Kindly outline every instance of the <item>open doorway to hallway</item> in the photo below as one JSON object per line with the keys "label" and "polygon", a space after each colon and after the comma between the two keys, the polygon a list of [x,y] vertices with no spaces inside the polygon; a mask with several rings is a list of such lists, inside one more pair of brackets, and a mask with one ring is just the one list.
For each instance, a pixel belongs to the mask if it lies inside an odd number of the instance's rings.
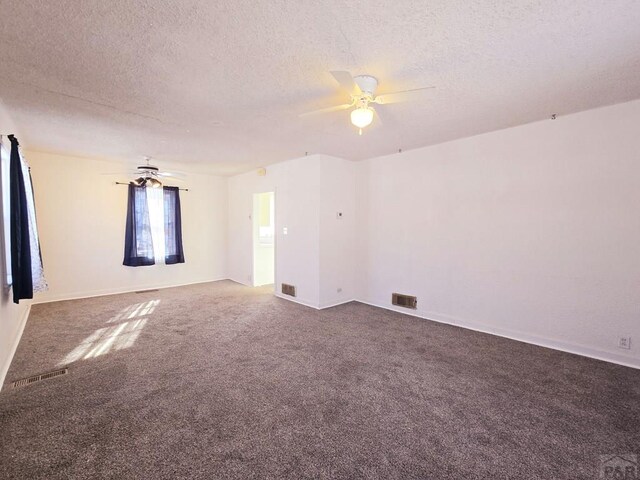
{"label": "open doorway to hallway", "polygon": [[253,286],[269,285],[274,283],[275,269],[275,244],[274,240],[275,234],[275,209],[274,192],[255,193],[253,199]]}

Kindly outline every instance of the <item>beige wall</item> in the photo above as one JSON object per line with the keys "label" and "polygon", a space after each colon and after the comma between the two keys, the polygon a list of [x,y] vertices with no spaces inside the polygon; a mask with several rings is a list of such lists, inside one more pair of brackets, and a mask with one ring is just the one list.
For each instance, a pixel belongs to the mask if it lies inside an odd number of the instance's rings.
{"label": "beige wall", "polygon": [[123,257],[127,194],[127,186],[115,185],[116,180],[126,180],[126,176],[105,176],[100,173],[119,171],[123,169],[120,165],[84,158],[70,157],[26,151],[24,156],[31,165],[45,274],[50,288],[48,292],[36,294],[34,301],[39,302],[208,281],[226,278],[227,182],[225,178],[199,174],[189,174],[183,184],[190,191],[180,193],[182,212],[183,238],[186,263],[133,268],[122,266]]}
{"label": "beige wall", "polygon": [[[3,287],[0,296],[0,388],[1,388],[8,370],[14,353],[19,341],[26,322],[29,309],[30,301],[23,300],[17,305],[12,302],[12,294],[10,289],[8,290]],[[4,255],[0,255],[0,265],[2,268],[0,271],[4,271]]]}

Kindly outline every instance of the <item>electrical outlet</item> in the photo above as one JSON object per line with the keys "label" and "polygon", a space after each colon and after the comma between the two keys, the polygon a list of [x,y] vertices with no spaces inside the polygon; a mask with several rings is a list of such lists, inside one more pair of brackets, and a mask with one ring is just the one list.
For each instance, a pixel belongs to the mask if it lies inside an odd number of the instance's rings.
{"label": "electrical outlet", "polygon": [[619,348],[626,349],[630,349],[631,347],[631,337],[629,336],[620,336],[619,339],[618,344]]}

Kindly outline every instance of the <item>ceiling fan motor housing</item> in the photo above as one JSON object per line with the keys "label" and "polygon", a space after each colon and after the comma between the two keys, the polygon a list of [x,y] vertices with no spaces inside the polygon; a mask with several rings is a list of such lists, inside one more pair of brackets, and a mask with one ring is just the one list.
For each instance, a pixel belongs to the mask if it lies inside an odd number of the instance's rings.
{"label": "ceiling fan motor housing", "polygon": [[151,165],[142,165],[137,167],[137,169],[141,171],[158,172],[158,167]]}
{"label": "ceiling fan motor housing", "polygon": [[355,82],[360,88],[363,93],[373,96],[378,85],[378,81],[375,77],[368,75],[360,75],[353,78]]}

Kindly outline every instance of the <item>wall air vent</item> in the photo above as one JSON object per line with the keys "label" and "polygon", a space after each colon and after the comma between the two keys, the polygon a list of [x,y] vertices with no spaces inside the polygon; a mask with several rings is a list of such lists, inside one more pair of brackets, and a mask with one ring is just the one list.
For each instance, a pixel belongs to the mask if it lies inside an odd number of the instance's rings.
{"label": "wall air vent", "polygon": [[289,296],[296,297],[296,287],[292,285],[284,284],[283,282],[282,287],[282,293]]}
{"label": "wall air vent", "polygon": [[403,307],[413,309],[417,309],[417,297],[413,296],[395,293],[392,293],[392,304]]}

